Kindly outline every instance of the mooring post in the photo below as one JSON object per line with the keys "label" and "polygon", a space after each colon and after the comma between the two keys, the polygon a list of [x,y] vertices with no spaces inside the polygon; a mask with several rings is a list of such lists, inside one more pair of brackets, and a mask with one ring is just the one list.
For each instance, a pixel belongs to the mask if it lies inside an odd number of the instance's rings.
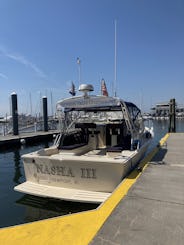
{"label": "mooring post", "polygon": [[13,128],[13,135],[17,135],[19,134],[18,127],[18,114],[17,99],[17,95],[14,91],[11,95],[12,108],[12,112]]}
{"label": "mooring post", "polygon": [[47,102],[47,98],[45,95],[43,98],[42,96],[43,104],[43,115],[44,127],[44,131],[47,132],[48,130],[48,117]]}
{"label": "mooring post", "polygon": [[169,132],[176,132],[176,112],[175,114],[176,109],[174,108],[176,108],[175,99],[171,99],[170,101],[169,116]]}

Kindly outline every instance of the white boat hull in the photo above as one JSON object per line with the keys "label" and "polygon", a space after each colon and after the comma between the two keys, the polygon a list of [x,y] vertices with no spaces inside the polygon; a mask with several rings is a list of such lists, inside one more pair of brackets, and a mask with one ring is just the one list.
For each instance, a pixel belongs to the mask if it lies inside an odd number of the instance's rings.
{"label": "white boat hull", "polygon": [[139,150],[131,151],[122,151],[121,153],[113,155],[100,155],[99,152],[95,151],[79,156],[67,154],[54,154],[50,156],[41,156],[36,153],[31,153],[23,156],[24,168],[27,181],[24,183],[15,187],[15,190],[25,193],[40,196],[80,202],[89,202],[100,203],[107,199],[108,197],[122,180],[139,161],[143,156],[149,143],[145,143]]}

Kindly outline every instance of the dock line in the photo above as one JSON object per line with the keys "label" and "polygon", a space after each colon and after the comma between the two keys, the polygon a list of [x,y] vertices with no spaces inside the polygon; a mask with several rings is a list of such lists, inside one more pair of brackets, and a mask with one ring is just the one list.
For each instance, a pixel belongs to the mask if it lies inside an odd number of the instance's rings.
{"label": "dock line", "polygon": [[160,148],[166,141],[170,134],[166,134],[160,141],[158,146],[157,146],[142,160],[138,166],[142,171],[140,171],[137,169],[133,170],[120,184],[114,191],[110,197],[102,204],[98,208],[94,210],[86,211],[74,214],[49,219],[26,224],[4,228],[0,229],[0,244],[7,245],[12,245],[16,244],[23,245],[28,244],[35,245],[33,244],[46,245],[44,244],[51,245],[86,245],[90,243],[90,242],[97,233],[114,209],[120,201],[127,193],[130,188],[136,181],[144,170],[148,165],[148,163],[159,150]]}

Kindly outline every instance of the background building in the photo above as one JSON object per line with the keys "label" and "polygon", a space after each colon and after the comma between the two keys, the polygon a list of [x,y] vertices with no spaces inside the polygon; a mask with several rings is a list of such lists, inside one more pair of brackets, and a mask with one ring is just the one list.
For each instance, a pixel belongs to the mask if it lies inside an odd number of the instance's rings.
{"label": "background building", "polygon": [[[160,102],[162,103],[158,103],[154,106],[156,107],[151,108],[151,113],[153,117],[166,118],[170,117],[169,116],[169,106],[170,102]],[[184,117],[184,106],[182,105],[178,105],[176,102],[176,116],[179,117]]]}

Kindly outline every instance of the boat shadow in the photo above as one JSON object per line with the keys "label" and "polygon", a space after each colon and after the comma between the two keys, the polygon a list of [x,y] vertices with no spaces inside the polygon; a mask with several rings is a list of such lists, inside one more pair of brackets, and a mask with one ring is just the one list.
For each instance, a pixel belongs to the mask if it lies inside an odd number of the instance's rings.
{"label": "boat shadow", "polygon": [[166,165],[166,161],[165,163],[164,159],[167,152],[167,149],[165,148],[160,148],[158,152],[151,160],[150,162],[149,160],[149,164],[154,165]]}
{"label": "boat shadow", "polygon": [[158,145],[159,151],[150,159],[152,160],[147,160],[145,159],[149,156],[145,156],[145,158],[141,160],[141,163],[140,161],[136,167],[131,170],[126,178],[129,179],[133,179],[137,178],[139,174],[143,171],[144,168],[147,163],[150,165],[166,165],[166,161],[165,163],[164,159],[167,152],[167,148],[165,147],[160,147],[160,145]]}
{"label": "boat shadow", "polygon": [[100,204],[84,203],[74,202],[64,201],[57,199],[46,198],[34,196],[26,194],[16,201],[16,204],[21,205],[23,205],[25,208],[24,223],[27,223],[40,220],[56,217],[74,213],[96,209],[99,205]]}

